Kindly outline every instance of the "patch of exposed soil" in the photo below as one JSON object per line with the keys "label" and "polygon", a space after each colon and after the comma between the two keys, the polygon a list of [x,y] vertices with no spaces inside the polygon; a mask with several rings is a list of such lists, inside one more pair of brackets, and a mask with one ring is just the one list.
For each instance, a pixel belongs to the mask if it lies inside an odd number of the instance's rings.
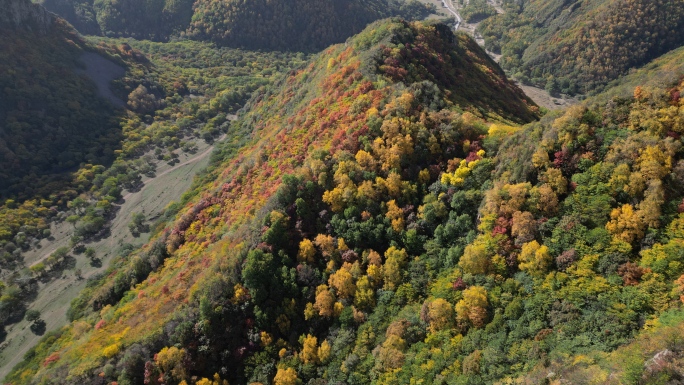
{"label": "patch of exposed soil", "polygon": [[86,69],[80,72],[84,74],[94,81],[97,87],[99,95],[108,100],[117,107],[124,107],[124,102],[111,91],[111,82],[124,76],[126,69],[98,54],[90,52],[86,52],[79,58],[85,65]]}

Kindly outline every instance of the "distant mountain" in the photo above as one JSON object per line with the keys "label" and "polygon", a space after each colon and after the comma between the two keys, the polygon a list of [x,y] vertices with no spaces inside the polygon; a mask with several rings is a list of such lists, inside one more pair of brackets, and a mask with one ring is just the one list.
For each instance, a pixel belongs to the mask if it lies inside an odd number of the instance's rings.
{"label": "distant mountain", "polygon": [[75,31],[63,21],[41,7],[26,0],[0,0],[0,35],[0,126],[0,199],[11,197],[22,199],[26,197],[46,196],[73,179],[68,172],[83,162],[101,164],[111,161],[120,137],[120,128],[112,119],[116,112],[106,100],[100,97],[95,83],[83,74],[84,64],[79,60],[88,48]]}
{"label": "distant mountain", "polygon": [[273,0],[198,0],[195,5],[195,12],[188,34],[196,38],[209,39],[220,44],[265,49],[317,51],[335,43],[339,43],[364,29],[369,23],[382,18],[393,16],[401,16],[407,19],[421,19],[430,13],[428,8],[413,0],[406,2],[402,0]]}
{"label": "distant mountain", "polygon": [[390,16],[401,16],[409,19],[427,16],[431,9],[414,0],[236,0],[39,0],[48,9],[64,17],[84,34],[102,34],[108,36],[122,36],[163,41],[175,36],[189,36],[195,39],[210,40],[222,45],[260,49],[296,51],[300,50],[317,51],[331,44],[342,42],[350,36],[361,31],[370,22]]}
{"label": "distant mountain", "polygon": [[507,1],[506,13],[485,20],[478,28],[485,40],[485,47],[502,55],[501,66],[522,80],[546,88],[551,91],[572,94],[584,94],[603,87],[607,83],[626,73],[628,69],[640,66],[671,50],[684,44],[684,0],[531,0],[523,2]]}
{"label": "distant mountain", "polygon": [[169,36],[176,34],[186,29],[192,16],[194,0],[82,0],[39,0],[46,8],[60,15],[70,22],[81,32],[85,34],[101,34],[114,37],[121,36],[133,37],[138,39],[167,40]]}

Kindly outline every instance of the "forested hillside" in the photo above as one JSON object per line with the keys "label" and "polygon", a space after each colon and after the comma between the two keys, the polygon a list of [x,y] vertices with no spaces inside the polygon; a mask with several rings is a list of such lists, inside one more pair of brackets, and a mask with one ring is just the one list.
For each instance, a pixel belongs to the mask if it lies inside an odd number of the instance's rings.
{"label": "forested hillside", "polygon": [[[6,379],[7,384],[674,384],[684,382],[684,70],[680,48],[611,84],[616,88],[563,111],[541,115],[538,109],[467,34],[454,34],[447,25],[387,20],[374,23],[344,44],[334,45],[255,93],[234,123],[225,122],[246,94],[217,92],[227,71],[220,63],[258,67],[231,49],[218,53],[191,41],[174,44],[136,43],[154,59],[164,58],[168,67],[142,65],[142,53],[120,42],[99,45],[113,56],[140,58],[125,81],[133,114],[125,129],[130,145],[122,147],[131,164],[153,143],[180,144],[174,138],[183,133],[225,131],[227,135],[181,205],[172,205],[142,250],[121,249],[107,273],[92,280],[69,308],[70,325],[46,335]],[[664,33],[681,25],[679,2],[532,0],[508,15],[522,62],[542,72],[525,75],[523,65],[504,62],[524,75],[576,93],[596,88],[677,44],[677,38]],[[650,39],[626,19],[631,13],[643,14]],[[101,196],[98,187],[86,195],[93,205]],[[0,285],[0,302],[14,289]],[[201,61],[208,72],[200,72],[191,62]]]}
{"label": "forested hillside", "polygon": [[684,26],[684,0],[587,0],[573,1],[551,0],[530,0],[525,2],[507,1],[506,13],[486,20],[478,27],[484,38],[487,49],[503,55],[501,61],[502,67],[523,81],[542,87],[554,93],[584,94],[601,89],[605,84],[625,74],[628,69],[641,66],[669,51],[684,44],[684,38],[680,32]]}
{"label": "forested hillside", "polygon": [[193,13],[193,0],[103,0],[99,1],[87,0],[37,0],[49,10],[61,16],[74,25],[83,34],[102,34],[113,37],[122,36],[127,36],[139,39],[166,40],[172,35],[180,33],[187,28]]}
{"label": "forested hillside", "polygon": [[[82,163],[111,164],[122,136],[116,120],[119,113],[106,99],[99,97],[95,83],[79,72],[83,67],[80,58],[87,48],[83,41],[60,18],[53,21],[38,7],[31,7],[36,14],[29,18],[20,20],[13,26],[8,22],[0,24],[0,62],[2,66],[0,73],[0,200],[11,198],[22,200],[35,196],[46,197],[56,189],[68,184],[72,172]],[[4,5],[9,8],[17,6],[32,6],[29,1],[14,1]]]}
{"label": "forested hillside", "polygon": [[635,70],[630,71],[627,75],[623,76],[608,84],[605,90],[591,100],[595,102],[605,102],[615,97],[627,97],[632,95],[635,88],[638,86],[664,89],[674,84],[681,78],[684,73],[684,47],[680,47],[663,55],[643,66]]}
{"label": "forested hillside", "polygon": [[417,1],[391,0],[277,0],[273,1],[261,0],[200,0],[196,4],[192,23],[187,34],[193,38],[208,39],[224,45],[246,47],[254,49],[270,49],[318,51],[332,44],[343,42],[348,37],[358,33],[373,21],[391,16],[401,16],[407,19],[421,19],[431,12]]}
{"label": "forested hillside", "polygon": [[232,47],[289,51],[317,51],[335,43],[339,43],[362,30],[368,24],[376,20],[391,16],[420,19],[428,15],[432,10],[415,0],[295,0],[278,0],[274,1],[256,0],[103,0],[40,0],[45,7],[67,19],[82,33],[119,37],[123,36],[161,41],[165,41],[172,37],[187,36],[195,39],[208,40]]}
{"label": "forested hillside", "polygon": [[[345,45],[334,46],[316,57],[310,65],[292,73],[276,87],[253,98],[249,112],[230,128],[228,137],[214,158],[214,165],[189,195],[195,198],[143,250],[121,255],[106,276],[92,284],[70,307],[71,326],[47,336],[6,379],[15,385],[49,378],[54,382],[93,381],[191,383],[207,378],[234,383],[259,382],[293,383],[293,375],[304,379],[319,377],[318,363],[331,363],[330,375],[339,378],[356,373],[356,369],[340,371],[336,343],[345,345],[379,323],[368,344],[381,343],[387,323],[404,304],[412,307],[426,294],[427,284],[444,266],[410,262],[423,253],[423,239],[435,229],[414,227],[425,218],[441,219],[446,207],[433,210],[429,187],[442,178],[442,172],[455,172],[454,184],[468,166],[478,178],[474,185],[486,181],[493,164],[482,140],[488,120],[526,123],[536,118],[535,108],[470,38],[461,34],[454,36],[445,25],[430,26],[394,21],[375,24]],[[306,337],[306,346],[323,347],[299,369],[297,354]],[[410,276],[404,268],[414,264],[423,282],[407,293]],[[463,198],[473,216],[478,194]],[[382,304],[397,294],[401,307],[387,308]],[[356,284],[369,267],[373,278]],[[366,296],[355,300],[357,286]],[[348,269],[355,265],[353,281]]]}

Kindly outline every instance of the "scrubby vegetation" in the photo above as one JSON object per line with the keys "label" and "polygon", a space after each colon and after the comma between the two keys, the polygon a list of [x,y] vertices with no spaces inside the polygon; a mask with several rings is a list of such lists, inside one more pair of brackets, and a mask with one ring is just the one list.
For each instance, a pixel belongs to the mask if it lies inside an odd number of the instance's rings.
{"label": "scrubby vegetation", "polygon": [[505,1],[507,13],[484,20],[479,27],[487,49],[502,54],[501,66],[525,83],[530,83],[552,91],[570,94],[583,94],[600,91],[605,84],[623,75],[631,68],[638,67],[683,44],[681,30],[684,26],[684,8],[681,1],[621,0],[587,0],[572,2],[557,0],[532,0],[527,2]]}

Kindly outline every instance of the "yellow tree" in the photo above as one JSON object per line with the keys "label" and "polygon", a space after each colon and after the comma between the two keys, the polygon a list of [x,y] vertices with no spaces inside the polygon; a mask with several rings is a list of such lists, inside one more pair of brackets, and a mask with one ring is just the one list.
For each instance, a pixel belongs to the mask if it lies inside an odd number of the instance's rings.
{"label": "yellow tree", "polygon": [[[468,162],[465,160],[461,160],[457,169],[452,173],[446,173],[442,174],[441,179],[441,183],[447,185],[459,186],[464,183],[466,177],[469,176],[472,171],[479,162],[479,160],[475,160]],[[477,154],[482,158],[485,154],[484,150],[480,150]]]}
{"label": "yellow tree", "polygon": [[489,305],[487,297],[487,292],[485,288],[480,286],[474,286],[464,290],[463,297],[456,305],[457,319],[465,324],[469,324],[477,328],[484,326],[488,318],[487,308]]}
{"label": "yellow tree", "polygon": [[408,259],[408,255],[404,249],[398,249],[392,246],[385,253],[385,257],[386,261],[383,269],[385,284],[384,286],[385,290],[395,290],[402,282],[403,271]]}
{"label": "yellow tree", "polygon": [[540,147],[535,152],[532,157],[532,164],[538,169],[547,169],[550,165],[550,159],[547,151]]}
{"label": "yellow tree", "polygon": [[[222,380],[218,374],[219,373],[215,373],[213,377],[213,380],[205,378],[203,378],[196,382],[196,385],[229,385],[228,381],[226,380]],[[181,381],[181,385],[184,383],[182,382]]]}
{"label": "yellow tree", "polygon": [[331,351],[331,347],[327,340],[324,340],[321,344],[319,348],[318,347],[317,355],[320,362],[325,363],[328,359],[330,356]]}
{"label": "yellow tree", "polygon": [[535,208],[540,212],[545,215],[549,216],[555,214],[557,211],[559,202],[556,194],[553,190],[549,184],[545,183],[537,188],[536,187],[531,190],[531,195],[534,199],[535,203]]}
{"label": "yellow tree", "polygon": [[672,158],[657,146],[648,146],[642,150],[638,159],[637,160],[638,168],[642,174],[647,180],[662,179],[669,173],[672,166]]}
{"label": "yellow tree", "polygon": [[517,211],[513,213],[512,222],[511,233],[516,239],[516,243],[519,244],[533,240],[537,230],[537,223],[533,215],[529,212]]}
{"label": "yellow tree", "polygon": [[381,347],[373,352],[373,353],[376,358],[376,369],[383,370],[400,368],[404,361],[405,357],[403,352],[407,346],[406,342],[402,337],[406,330],[408,323],[404,320],[399,320],[391,323],[388,327],[385,334],[386,338]]}
{"label": "yellow tree", "polygon": [[637,239],[641,239],[644,234],[644,229],[639,217],[631,204],[624,204],[619,208],[613,209],[610,215],[611,219],[606,225],[606,228],[612,235],[618,239],[628,243],[632,243]]}
{"label": "yellow tree", "polygon": [[609,185],[614,195],[622,191],[626,191],[630,182],[630,175],[631,173],[629,165],[621,162],[613,171],[611,177],[609,181]]}
{"label": "yellow tree", "polygon": [[360,167],[367,171],[375,171],[376,169],[377,163],[371,154],[363,150],[359,150],[355,156],[356,161]]}
{"label": "yellow tree", "polygon": [[316,290],[316,299],[313,308],[317,311],[320,316],[327,317],[332,317],[334,309],[333,308],[335,302],[335,298],[326,285],[319,285]]}
{"label": "yellow tree", "polygon": [[540,245],[536,240],[523,244],[521,252],[518,257],[519,267],[521,270],[525,271],[534,276],[542,276],[547,272],[552,262],[552,258],[546,245]]}
{"label": "yellow tree", "polygon": [[370,309],[374,307],[375,303],[374,291],[370,282],[368,276],[361,276],[357,282],[356,287],[356,291],[354,300],[354,304],[359,308],[364,309]]}
{"label": "yellow tree", "polygon": [[351,198],[347,192],[345,188],[335,187],[334,189],[327,191],[323,194],[322,200],[330,206],[333,212],[341,212],[346,206],[346,200]]}
{"label": "yellow tree", "polygon": [[463,269],[464,272],[472,274],[487,274],[491,269],[491,259],[496,253],[494,238],[487,234],[477,236],[474,242],[470,244],[465,248],[464,253],[459,262],[459,266]]}
{"label": "yellow tree", "polygon": [[336,249],[335,240],[332,236],[328,235],[318,234],[314,240],[315,245],[318,247],[322,255],[327,259],[331,258]]}
{"label": "yellow tree", "polygon": [[357,198],[361,203],[364,200],[369,201],[373,201],[377,198],[378,194],[376,190],[372,181],[364,181],[358,186],[357,193]]}
{"label": "yellow tree", "polygon": [[336,293],[339,298],[349,298],[353,296],[356,290],[356,286],[354,282],[353,278],[351,274],[347,269],[341,268],[330,276],[328,280],[328,284],[333,288],[334,288]]}
{"label": "yellow tree", "polygon": [[309,334],[303,337],[303,347],[301,352],[299,356],[304,364],[314,363],[318,363],[318,357],[317,338]]}
{"label": "yellow tree", "polygon": [[562,171],[558,169],[554,168],[549,168],[545,173],[541,175],[541,180],[549,185],[558,195],[562,195],[567,192],[568,182],[566,178],[562,175]]}
{"label": "yellow tree", "polygon": [[182,381],[187,377],[184,364],[186,357],[186,351],[183,349],[179,349],[175,347],[164,347],[156,356],[155,360],[157,364],[162,371],[171,375],[175,380]]}
{"label": "yellow tree", "polygon": [[387,210],[386,217],[391,220],[392,227],[395,231],[400,232],[404,230],[405,222],[404,217],[403,210],[397,205],[395,200],[392,200],[387,203]]}
{"label": "yellow tree", "polygon": [[444,299],[439,298],[429,303],[428,308],[428,316],[430,331],[434,332],[448,328],[453,325],[454,315],[453,306]]}
{"label": "yellow tree", "polygon": [[298,380],[296,372],[293,368],[284,368],[280,367],[282,368],[278,368],[277,372],[274,378],[274,385],[296,385]]}
{"label": "yellow tree", "polygon": [[316,251],[313,243],[309,239],[305,239],[300,242],[299,248],[298,259],[301,262],[314,263],[314,258]]}
{"label": "yellow tree", "polygon": [[637,213],[644,227],[649,226],[654,228],[658,228],[660,224],[661,207],[665,200],[665,194],[660,180],[654,180],[650,182],[643,201],[639,203]]}

